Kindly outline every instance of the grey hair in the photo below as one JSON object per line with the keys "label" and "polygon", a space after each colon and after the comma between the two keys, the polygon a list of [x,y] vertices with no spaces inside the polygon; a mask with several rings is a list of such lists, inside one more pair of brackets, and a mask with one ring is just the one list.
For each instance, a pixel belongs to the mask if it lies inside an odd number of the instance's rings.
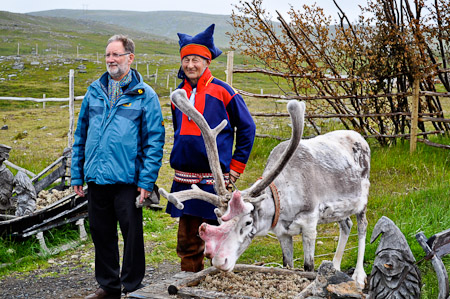
{"label": "grey hair", "polygon": [[123,45],[126,52],[135,53],[135,45],[132,39],[128,38],[127,36],[118,34],[119,35],[114,35],[108,40],[107,45],[107,46],[111,43],[115,41],[119,41],[122,42],[122,46]]}

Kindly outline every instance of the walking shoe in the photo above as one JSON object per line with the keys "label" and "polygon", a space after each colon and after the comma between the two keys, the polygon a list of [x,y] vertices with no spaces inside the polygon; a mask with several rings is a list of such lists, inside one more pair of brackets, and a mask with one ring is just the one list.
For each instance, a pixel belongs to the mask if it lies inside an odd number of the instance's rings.
{"label": "walking shoe", "polygon": [[145,285],[141,283],[138,286],[138,287],[131,291],[125,289],[125,287],[122,291],[122,294],[127,295],[129,293],[131,293],[140,289],[144,287],[145,287]]}
{"label": "walking shoe", "polygon": [[119,299],[121,298],[121,294],[120,292],[116,293],[112,293],[108,292],[101,288],[98,288],[95,292],[85,297],[85,299]]}

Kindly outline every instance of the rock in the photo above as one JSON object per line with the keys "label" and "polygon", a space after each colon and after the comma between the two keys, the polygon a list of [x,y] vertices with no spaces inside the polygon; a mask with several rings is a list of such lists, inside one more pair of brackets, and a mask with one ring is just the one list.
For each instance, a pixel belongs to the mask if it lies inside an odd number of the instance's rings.
{"label": "rock", "polygon": [[365,298],[361,291],[357,286],[355,281],[349,281],[338,284],[331,284],[327,286],[327,290],[331,295],[332,293],[331,298]]}
{"label": "rock", "polygon": [[331,261],[323,261],[319,267],[316,279],[311,284],[295,297],[295,299],[312,298],[359,298],[364,299],[366,296],[351,277],[344,273],[335,269]]}
{"label": "rock", "polygon": [[14,63],[12,67],[12,69],[19,70],[23,70],[24,68],[24,64],[19,62],[20,63]]}

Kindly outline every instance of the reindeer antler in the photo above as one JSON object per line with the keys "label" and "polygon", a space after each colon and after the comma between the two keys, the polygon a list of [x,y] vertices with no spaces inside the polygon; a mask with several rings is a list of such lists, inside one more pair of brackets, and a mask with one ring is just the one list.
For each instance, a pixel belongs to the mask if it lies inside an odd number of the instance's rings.
{"label": "reindeer antler", "polygon": [[221,209],[226,209],[226,203],[231,197],[231,193],[226,189],[224,180],[220,165],[219,155],[217,148],[216,137],[223,129],[227,124],[227,120],[223,120],[216,128],[211,129],[204,118],[189,101],[185,90],[181,89],[178,89],[171,93],[171,100],[177,108],[193,120],[200,129],[204,140],[209,163],[215,182],[214,187],[217,195],[204,191],[199,188],[195,185],[191,185],[193,189],[171,193],[166,192],[162,187],[159,192],[179,209],[183,208],[182,202],[193,198],[197,198],[211,203]]}
{"label": "reindeer antler", "polygon": [[305,105],[303,102],[299,102],[295,100],[292,100],[288,102],[287,108],[291,118],[292,124],[292,133],[290,141],[287,147],[283,153],[269,173],[264,176],[261,180],[253,185],[248,189],[242,192],[247,194],[246,199],[255,199],[249,201],[256,201],[261,200],[260,194],[279,174],[283,169],[297,148],[303,134],[304,120]]}

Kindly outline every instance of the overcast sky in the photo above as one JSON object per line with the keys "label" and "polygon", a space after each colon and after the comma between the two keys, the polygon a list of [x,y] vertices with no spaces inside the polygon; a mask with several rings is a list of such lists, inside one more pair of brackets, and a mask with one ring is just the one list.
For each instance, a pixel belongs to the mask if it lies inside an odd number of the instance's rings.
{"label": "overcast sky", "polygon": [[[234,4],[239,3],[239,0],[124,0],[72,0],[68,1],[54,0],[2,0],[0,10],[12,12],[21,13],[57,9],[76,9],[99,10],[116,10],[149,11],[172,10],[190,11],[213,14],[222,14],[227,15],[231,13]],[[275,10],[278,10],[285,17],[291,3],[296,8],[300,8],[306,3],[311,4],[315,2],[308,0],[263,0],[263,7],[275,15]],[[360,13],[359,4],[365,4],[367,0],[337,0],[338,4],[346,13],[349,18],[353,20]],[[337,10],[332,0],[320,0],[318,5],[324,8],[325,12],[335,18],[337,15]]]}

